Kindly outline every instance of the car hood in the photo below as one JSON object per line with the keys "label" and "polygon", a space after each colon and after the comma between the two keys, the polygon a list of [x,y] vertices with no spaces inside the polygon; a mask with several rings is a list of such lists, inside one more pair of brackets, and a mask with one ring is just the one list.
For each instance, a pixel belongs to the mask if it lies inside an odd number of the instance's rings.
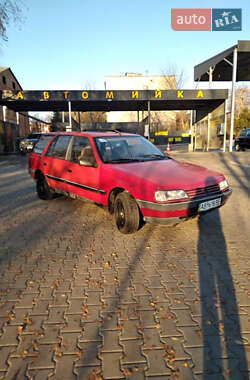
{"label": "car hood", "polygon": [[172,159],[167,160],[160,160],[122,164],[115,164],[115,171],[125,175],[132,176],[136,182],[140,181],[140,183],[146,182],[150,182],[158,189],[180,189],[189,190],[201,187],[214,185],[224,179],[223,175],[208,169],[193,164],[180,162]]}

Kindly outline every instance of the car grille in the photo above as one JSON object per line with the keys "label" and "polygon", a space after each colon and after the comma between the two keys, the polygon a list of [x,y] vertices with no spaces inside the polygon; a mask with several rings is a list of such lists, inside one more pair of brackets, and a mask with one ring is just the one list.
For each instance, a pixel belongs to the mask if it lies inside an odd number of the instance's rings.
{"label": "car grille", "polygon": [[219,186],[220,185],[214,185],[203,188],[199,188],[191,190],[185,190],[189,198],[198,198],[206,196],[214,195],[222,193],[221,192]]}

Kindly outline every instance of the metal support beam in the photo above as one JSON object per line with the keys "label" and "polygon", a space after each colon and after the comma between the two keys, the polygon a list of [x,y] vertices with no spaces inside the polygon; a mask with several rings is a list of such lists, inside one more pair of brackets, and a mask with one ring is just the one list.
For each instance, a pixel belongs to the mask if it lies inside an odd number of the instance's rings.
{"label": "metal support beam", "polygon": [[211,118],[211,113],[208,113],[207,122],[207,149],[206,149],[208,153],[210,146],[210,134]]}
{"label": "metal support beam", "polygon": [[79,111],[78,113],[78,120],[79,130],[81,130],[81,116]]}
{"label": "metal support beam", "polygon": [[223,152],[226,152],[226,142],[227,126],[227,113],[226,115],[227,107],[227,98],[224,103],[224,131],[223,146]]}
{"label": "metal support beam", "polygon": [[195,122],[193,127],[194,129],[194,137],[195,135],[194,142],[194,151],[198,150],[197,149],[197,125]]}
{"label": "metal support beam", "polygon": [[148,120],[149,134],[149,139],[150,137],[151,125],[151,121],[150,106],[150,101],[148,101]]}
{"label": "metal support beam", "polygon": [[68,105],[69,117],[69,126],[68,131],[72,131],[72,121],[71,106],[71,101],[68,101]]}
{"label": "metal support beam", "polygon": [[6,122],[7,107],[8,106],[3,106],[3,121]]}
{"label": "metal support beam", "polygon": [[213,73],[214,69],[211,65],[209,68],[209,86],[210,90],[212,87]]}
{"label": "metal support beam", "polygon": [[[207,151],[209,151],[210,143],[210,131],[211,117],[211,113],[208,113],[208,120],[207,129],[208,127],[207,134]],[[209,88],[212,89],[212,83],[214,67],[210,66],[209,69]]]}
{"label": "metal support beam", "polygon": [[225,58],[224,57],[224,61],[229,64],[229,65],[233,67],[233,63]]}
{"label": "metal support beam", "polygon": [[231,115],[230,132],[229,151],[230,152],[232,152],[233,141],[234,123],[234,118],[235,100],[235,88],[237,72],[237,55],[238,51],[237,47],[234,48],[233,57],[233,66],[232,81],[232,85],[231,104]]}
{"label": "metal support beam", "polygon": [[189,151],[193,152],[194,150],[194,132],[193,117],[193,110],[191,110],[190,113],[190,128],[191,134],[189,147]]}

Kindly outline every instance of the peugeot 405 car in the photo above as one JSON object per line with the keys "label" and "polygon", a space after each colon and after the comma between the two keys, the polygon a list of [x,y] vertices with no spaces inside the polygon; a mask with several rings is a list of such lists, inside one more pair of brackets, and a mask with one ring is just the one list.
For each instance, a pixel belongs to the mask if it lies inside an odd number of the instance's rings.
{"label": "peugeot 405 car", "polygon": [[124,234],[136,232],[145,222],[165,224],[176,224],[180,222],[220,207],[226,202],[232,191],[227,182],[224,175],[193,164],[179,162],[165,155],[150,142],[140,135],[116,132],[80,132],[58,133],[42,136],[29,157],[29,172],[35,181],[38,197],[44,200],[51,200],[57,193],[76,198],[88,200],[105,207],[114,217],[118,229]]}

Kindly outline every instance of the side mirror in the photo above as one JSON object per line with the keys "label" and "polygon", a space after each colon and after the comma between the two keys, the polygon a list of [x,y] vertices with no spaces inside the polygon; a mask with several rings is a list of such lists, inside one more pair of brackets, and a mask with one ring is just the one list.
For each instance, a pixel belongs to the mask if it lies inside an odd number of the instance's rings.
{"label": "side mirror", "polygon": [[79,162],[80,166],[91,167],[97,167],[96,163],[91,161],[81,159]]}

